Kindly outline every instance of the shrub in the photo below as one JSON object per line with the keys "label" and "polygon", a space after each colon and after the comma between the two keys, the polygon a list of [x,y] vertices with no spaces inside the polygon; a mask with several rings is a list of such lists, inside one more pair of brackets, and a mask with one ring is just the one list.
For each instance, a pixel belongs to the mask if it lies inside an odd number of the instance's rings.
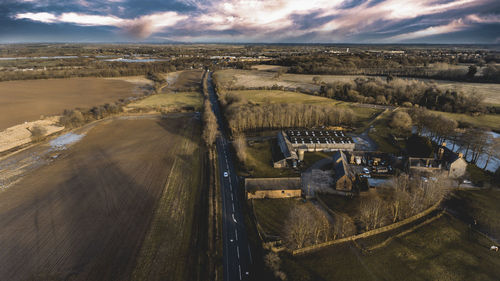
{"label": "shrub", "polygon": [[43,126],[39,125],[35,125],[29,130],[31,133],[31,139],[33,142],[37,142],[43,139],[47,131]]}

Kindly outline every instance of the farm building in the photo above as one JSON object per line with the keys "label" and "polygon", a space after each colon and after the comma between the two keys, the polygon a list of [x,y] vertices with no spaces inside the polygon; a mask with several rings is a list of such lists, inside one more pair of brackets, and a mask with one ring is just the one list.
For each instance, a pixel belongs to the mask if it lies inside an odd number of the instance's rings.
{"label": "farm building", "polygon": [[456,153],[452,151],[446,147],[446,143],[444,143],[439,147],[435,158],[414,158],[410,157],[408,161],[408,168],[411,173],[419,172],[420,173],[431,173],[438,172],[443,170],[448,172],[448,176],[451,178],[457,178],[465,175],[467,164],[461,153]]}
{"label": "farm building", "polygon": [[283,168],[291,166],[295,167],[297,163],[298,158],[296,153],[291,146],[291,144],[284,139],[283,135],[279,134],[278,135],[277,141],[273,141],[271,148],[272,150],[272,159],[274,168]]}
{"label": "farm building", "polygon": [[276,168],[289,166],[289,163],[296,164],[297,160],[303,161],[305,151],[306,152],[325,151],[336,151],[340,150],[349,151],[354,151],[355,145],[351,137],[346,136],[343,131],[323,130],[318,130],[294,129],[279,132],[277,139],[280,151],[275,153],[276,157],[273,156],[273,163]]}
{"label": "farm building", "polygon": [[335,176],[334,175],[335,185],[335,189],[343,191],[351,191],[352,189],[355,178],[355,176],[349,166],[346,155],[341,151],[337,151],[333,156],[334,163],[333,165]]}
{"label": "farm building", "polygon": [[296,178],[249,178],[245,179],[245,187],[247,199],[280,198],[285,198],[300,197],[302,194],[302,182],[300,177]]}

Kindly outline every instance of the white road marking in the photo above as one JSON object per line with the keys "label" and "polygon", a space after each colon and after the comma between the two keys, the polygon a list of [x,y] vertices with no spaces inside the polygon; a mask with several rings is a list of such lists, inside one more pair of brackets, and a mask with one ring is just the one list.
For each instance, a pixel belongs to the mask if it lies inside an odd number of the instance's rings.
{"label": "white road marking", "polygon": [[237,246],[237,254],[238,260],[240,257],[239,250],[239,246]]}
{"label": "white road marking", "polygon": [[231,192],[231,200],[233,201],[234,200],[233,195]]}
{"label": "white road marking", "polygon": [[241,267],[239,264],[239,276],[240,280],[242,280],[241,273]]}
{"label": "white road marking", "polygon": [[238,241],[238,236],[237,229],[235,229],[235,233],[236,241]]}
{"label": "white road marking", "polygon": [[235,211],[234,204],[233,202],[232,204],[232,211],[234,212]]}
{"label": "white road marking", "polygon": [[233,212],[232,217],[233,221],[236,223],[237,222],[235,218],[234,214]]}
{"label": "white road marking", "polygon": [[251,252],[249,244],[248,246],[248,250],[251,263],[252,265],[253,263]]}

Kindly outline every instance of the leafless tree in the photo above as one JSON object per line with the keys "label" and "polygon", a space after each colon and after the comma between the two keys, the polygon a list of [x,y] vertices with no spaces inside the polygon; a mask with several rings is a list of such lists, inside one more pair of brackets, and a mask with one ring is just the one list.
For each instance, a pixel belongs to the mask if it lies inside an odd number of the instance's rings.
{"label": "leafless tree", "polygon": [[291,210],[288,219],[286,220],[285,233],[285,239],[290,248],[300,248],[314,244],[325,242],[330,239],[332,229],[329,220],[323,212],[314,207],[305,205],[299,205]]}
{"label": "leafless tree", "polygon": [[496,137],[498,138],[493,138],[490,143],[488,143],[485,149],[485,153],[487,154],[487,159],[483,168],[485,171],[487,167],[492,156],[498,158],[500,158],[500,137]]}
{"label": "leafless tree", "polygon": [[238,159],[243,163],[246,161],[247,153],[247,143],[244,134],[240,133],[235,136],[233,143],[234,148],[235,148]]}
{"label": "leafless tree", "polygon": [[285,229],[286,236],[285,238],[291,248],[301,248],[310,242],[311,235],[311,231],[314,218],[307,207],[303,204],[292,209],[286,222]]}
{"label": "leafless tree", "polygon": [[334,216],[334,224],[332,234],[333,239],[337,239],[354,235],[356,231],[356,227],[353,220],[347,215],[345,214],[339,214]]}
{"label": "leafless tree", "polygon": [[380,198],[376,197],[370,197],[368,198],[363,198],[360,203],[359,212],[359,219],[364,225],[366,231],[377,228],[383,225],[385,221],[386,217],[386,210],[384,203]]}
{"label": "leafless tree", "polygon": [[276,278],[278,278],[281,280],[286,280],[286,276],[284,272],[280,270],[281,264],[281,260],[278,254],[273,252],[270,252],[265,256],[264,261],[266,265],[266,266],[272,270]]}
{"label": "leafless tree", "polygon": [[217,129],[218,129],[216,117],[211,108],[211,103],[206,98],[204,104],[203,121],[204,125],[203,136],[202,136],[207,146],[212,146],[214,143],[218,132]]}

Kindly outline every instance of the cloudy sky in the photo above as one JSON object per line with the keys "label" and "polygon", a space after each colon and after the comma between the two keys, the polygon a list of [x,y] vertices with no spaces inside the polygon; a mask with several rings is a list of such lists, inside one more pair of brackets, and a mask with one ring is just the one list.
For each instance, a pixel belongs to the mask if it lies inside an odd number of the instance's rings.
{"label": "cloudy sky", "polygon": [[31,42],[167,42],[171,41],[190,42],[214,42],[349,43],[500,43],[500,0],[222,0],[0,0],[0,43]]}

